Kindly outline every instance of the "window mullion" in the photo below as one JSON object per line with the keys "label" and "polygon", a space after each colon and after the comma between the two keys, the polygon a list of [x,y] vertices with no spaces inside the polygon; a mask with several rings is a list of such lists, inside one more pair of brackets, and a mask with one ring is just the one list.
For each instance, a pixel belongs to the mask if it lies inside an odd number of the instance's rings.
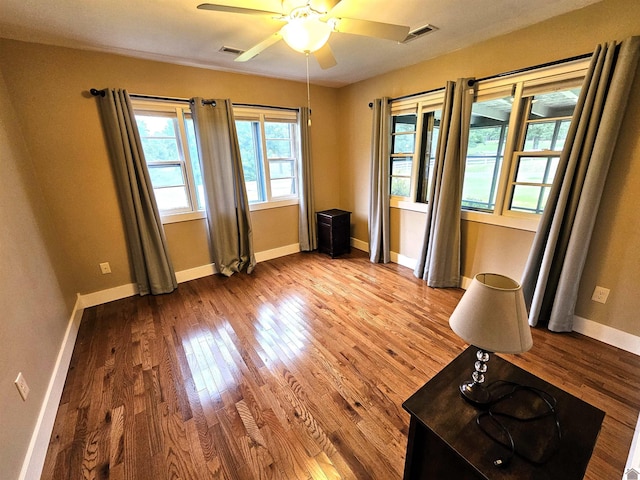
{"label": "window mullion", "polygon": [[422,107],[418,105],[418,109],[416,117],[416,124],[414,136],[414,145],[412,159],[412,165],[410,183],[410,198],[413,203],[417,200],[417,182],[420,160],[420,156],[422,140],[423,135],[422,134],[423,122]]}
{"label": "window mullion", "polygon": [[183,171],[185,175],[185,180],[187,184],[187,191],[192,211],[196,211],[198,206],[196,193],[195,182],[190,156],[187,146],[188,145],[185,124],[184,113],[182,108],[176,107],[176,112],[178,133],[180,140],[178,143],[178,149],[183,161]]}
{"label": "window mullion", "polygon": [[266,191],[266,201],[272,201],[271,182],[271,178],[269,160],[267,150],[266,141],[265,122],[264,115],[260,113],[260,118],[259,122],[261,135],[260,135],[262,155],[263,166],[265,178],[265,182],[264,183]]}
{"label": "window mullion", "polygon": [[503,159],[496,197],[496,203],[494,209],[494,213],[502,215],[507,208],[507,194],[510,199],[512,192],[512,185],[511,181],[512,175],[515,175],[515,165],[516,159],[515,155],[517,141],[523,137],[523,127],[518,128],[519,125],[523,125],[527,122],[521,121],[524,117],[524,111],[522,98],[523,90],[523,82],[516,83],[513,98],[513,109],[510,118],[506,144]]}
{"label": "window mullion", "polygon": [[[497,186],[499,179],[499,175],[504,167],[505,151],[501,152],[499,147],[495,158],[495,165],[493,175],[491,181],[491,187],[490,192],[489,203],[494,205],[494,212],[495,210],[497,191]],[[498,144],[499,146],[503,144],[505,137],[506,130],[508,130],[506,126],[502,125],[501,127]]]}

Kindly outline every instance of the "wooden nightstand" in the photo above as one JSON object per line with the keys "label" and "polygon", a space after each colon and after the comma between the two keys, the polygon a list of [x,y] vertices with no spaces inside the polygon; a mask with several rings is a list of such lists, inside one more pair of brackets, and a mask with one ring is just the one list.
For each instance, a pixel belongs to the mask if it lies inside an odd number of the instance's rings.
{"label": "wooden nightstand", "polygon": [[[411,414],[404,479],[452,480],[577,480],[583,478],[597,439],[604,416],[603,411],[527,372],[496,355],[492,355],[488,365],[488,382],[500,379],[543,390],[557,399],[556,411],[562,434],[555,452],[546,463],[540,464],[531,463],[516,455],[504,469],[493,464],[495,460],[504,458],[507,450],[484,435],[476,423],[476,418],[480,410],[465,401],[459,393],[459,384],[468,378],[473,370],[477,348],[469,347],[421,388],[403,404],[403,408]],[[528,439],[535,444],[541,439],[547,438],[536,425],[527,423],[525,427]],[[517,408],[526,409],[528,402],[523,401]]]}
{"label": "wooden nightstand", "polygon": [[318,237],[318,250],[322,253],[327,253],[333,258],[339,255],[350,252],[350,216],[351,212],[337,209],[331,209],[315,213],[317,214]]}

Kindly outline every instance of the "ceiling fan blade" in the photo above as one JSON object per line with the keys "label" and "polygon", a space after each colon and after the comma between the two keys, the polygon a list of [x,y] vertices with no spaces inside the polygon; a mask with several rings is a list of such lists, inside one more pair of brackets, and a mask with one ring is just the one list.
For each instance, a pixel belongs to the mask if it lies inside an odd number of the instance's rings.
{"label": "ceiling fan blade", "polygon": [[409,27],[398,25],[358,19],[344,18],[336,18],[336,24],[335,31],[339,32],[392,40],[400,42],[406,39],[409,32]]}
{"label": "ceiling fan blade", "polygon": [[271,46],[281,40],[282,36],[279,31],[268,37],[264,40],[252,47],[234,59],[237,62],[243,62],[247,61],[251,59],[260,53],[267,48]]}
{"label": "ceiling fan blade", "polygon": [[310,3],[313,8],[319,12],[326,13],[332,10],[341,0],[311,0]]}
{"label": "ceiling fan blade", "polygon": [[326,44],[318,50],[312,53],[313,54],[321,68],[325,70],[333,67],[337,65],[337,62],[334,56],[331,48],[328,43],[324,43]]}
{"label": "ceiling fan blade", "polygon": [[207,10],[226,12],[233,13],[256,15],[260,15],[281,16],[281,12],[277,12],[247,8],[216,4],[204,3],[197,6],[198,9]]}

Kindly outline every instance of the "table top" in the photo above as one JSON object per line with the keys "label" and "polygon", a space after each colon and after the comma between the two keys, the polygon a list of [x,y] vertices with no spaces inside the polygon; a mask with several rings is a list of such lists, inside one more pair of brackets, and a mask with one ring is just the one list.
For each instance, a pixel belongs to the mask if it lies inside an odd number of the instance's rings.
{"label": "table top", "polygon": [[[460,383],[469,380],[474,369],[476,347],[469,347],[427,383],[402,404],[412,417],[434,433],[482,475],[490,479],[545,480],[555,479],[570,480],[583,478],[597,439],[604,416],[603,411],[537,377],[493,354],[487,364],[486,386],[497,380],[503,380],[542,390],[556,399],[557,403],[555,409],[560,426],[561,438],[557,436],[557,429],[553,415],[531,422],[505,421],[514,438],[516,449],[532,459],[550,458],[540,466],[516,455],[506,467],[500,469],[494,465],[494,460],[508,457],[508,450],[485,435],[476,422],[476,417],[486,409],[476,408],[462,398],[459,389]],[[541,398],[529,391],[522,390],[492,408],[525,417],[541,413],[548,408]],[[489,427],[486,416],[481,420],[484,425]]]}
{"label": "table top", "polygon": [[351,212],[339,209],[329,209],[327,210],[315,212],[319,215],[330,216],[330,217],[350,214]]}

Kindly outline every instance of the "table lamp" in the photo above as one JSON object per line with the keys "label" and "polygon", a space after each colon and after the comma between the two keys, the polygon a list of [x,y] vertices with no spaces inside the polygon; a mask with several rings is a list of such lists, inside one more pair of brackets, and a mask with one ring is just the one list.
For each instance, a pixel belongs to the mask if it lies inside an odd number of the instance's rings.
{"label": "table lamp", "polygon": [[460,391],[465,400],[477,406],[488,405],[491,401],[491,394],[483,385],[490,353],[521,353],[530,349],[533,343],[521,285],[513,279],[494,273],[479,273],[474,278],[449,319],[451,329],[466,342],[478,348],[475,370],[472,375],[472,379],[461,384]]}

